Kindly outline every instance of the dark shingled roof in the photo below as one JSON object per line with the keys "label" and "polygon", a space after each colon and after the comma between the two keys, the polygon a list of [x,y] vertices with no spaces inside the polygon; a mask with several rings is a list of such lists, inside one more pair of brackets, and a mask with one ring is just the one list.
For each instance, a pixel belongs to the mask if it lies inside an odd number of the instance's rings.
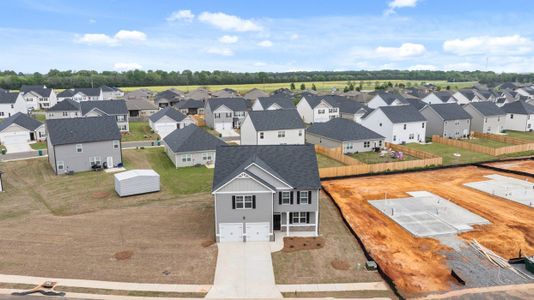
{"label": "dark shingled roof", "polygon": [[163,117],[166,116],[176,121],[177,122],[179,122],[186,118],[186,116],[172,107],[167,107],[163,109],[162,109],[155,113],[151,116],[149,118],[152,122],[156,122],[157,121]]}
{"label": "dark shingled roof", "polygon": [[5,93],[0,93],[0,104],[11,104],[15,103],[18,97],[19,93],[15,92],[9,92]]}
{"label": "dark shingled roof", "polygon": [[444,102],[446,102],[452,97],[452,93],[448,91],[437,91],[433,92],[436,97],[437,97]]}
{"label": "dark shingled roof", "polygon": [[218,108],[223,105],[227,107],[233,111],[246,111],[247,109],[247,101],[243,98],[216,98],[214,99],[209,99],[208,102],[212,112],[216,110]]}
{"label": "dark shingled roof", "polygon": [[178,102],[175,106],[180,109],[199,108],[203,108],[204,106],[204,101],[200,100],[190,99],[189,99],[182,101]]}
{"label": "dark shingled roof", "polygon": [[86,114],[95,108],[109,115],[124,115],[128,113],[128,111],[125,100],[97,100],[95,101],[83,101],[80,103],[82,116]]}
{"label": "dark shingled roof", "polygon": [[471,105],[484,116],[493,116],[504,115],[505,113],[502,109],[498,107],[495,103],[487,101],[484,101],[480,102],[472,102],[467,105]]}
{"label": "dark shingled roof", "polygon": [[308,102],[313,109],[323,100],[332,106],[339,108],[340,112],[352,114],[356,113],[360,110],[368,111],[368,108],[362,104],[358,102],[339,95],[317,95],[307,94],[303,96]]}
{"label": "dark shingled roof", "polygon": [[0,131],[4,130],[6,128],[12,124],[16,124],[31,131],[33,131],[42,125],[43,123],[40,122],[32,118],[25,114],[19,112],[6,119],[1,123],[0,124]]}
{"label": "dark shingled roof", "polygon": [[507,113],[521,114],[525,114],[530,115],[534,114],[534,105],[528,103],[524,100],[520,100],[506,104],[500,108]]}
{"label": "dark shingled roof", "polygon": [[297,189],[310,189],[317,190],[321,188],[316,156],[314,146],[307,143],[307,145],[263,145],[221,146],[217,147],[217,155],[212,190],[215,190],[245,170],[246,167],[252,163],[256,163],[293,187]]}
{"label": "dark shingled roof", "polygon": [[453,120],[458,120],[471,119],[471,116],[459,105],[455,103],[445,103],[443,104],[437,104],[429,105],[432,109],[446,121]]}
{"label": "dark shingled roof", "polygon": [[354,141],[363,140],[380,139],[384,139],[384,137],[377,133],[357,123],[347,119],[339,118],[335,118],[323,123],[316,123],[311,126],[307,128],[307,133],[310,133],[339,141]]}
{"label": "dark shingled roof", "polygon": [[407,98],[406,100],[409,104],[410,105],[414,106],[417,110],[421,110],[423,108],[428,104],[419,99],[415,98]]}
{"label": "dark shingled roof", "polygon": [[48,111],[80,111],[80,103],[77,102],[69,98],[62,100],[55,105],[49,108]]}
{"label": "dark shingled roof", "polygon": [[80,118],[75,118],[53,119],[46,120],[46,125],[49,139],[52,145],[60,145],[82,143],[117,140],[121,140],[121,135],[114,116],[103,116],[102,117]]}
{"label": "dark shingled roof", "polygon": [[275,103],[283,109],[294,109],[296,108],[292,101],[290,97],[286,96],[283,94],[278,94],[280,95],[276,95],[265,97],[259,97],[258,100],[264,109],[268,108]]}
{"label": "dark shingled roof", "polygon": [[50,97],[52,90],[43,85],[22,85],[21,89],[21,93],[22,92],[25,94],[29,92],[34,92],[43,97]]}
{"label": "dark shingled roof", "polygon": [[75,88],[71,89],[67,89],[63,91],[56,96],[61,97],[71,97],[75,95],[76,93],[80,92],[86,95],[87,96],[95,97],[96,96],[100,96],[101,92],[101,88]]}
{"label": "dark shingled roof", "polygon": [[385,92],[379,92],[378,91],[377,96],[379,96],[389,105],[391,105],[395,100],[399,100],[401,103],[408,104],[406,101],[406,99],[402,96],[398,94]]}
{"label": "dark shingled roof", "polygon": [[173,131],[164,138],[165,144],[175,153],[214,150],[221,145],[226,145],[225,142],[193,124],[191,124],[181,129],[177,129]]}
{"label": "dark shingled roof", "polygon": [[285,129],[304,129],[305,125],[296,109],[288,109],[286,110],[274,110],[252,111],[249,112],[248,115],[252,122],[256,131],[282,130]]}
{"label": "dark shingled roof", "polygon": [[385,106],[377,108],[377,110],[382,110],[387,117],[394,123],[400,123],[417,122],[426,121],[425,117],[412,105],[401,105],[397,106]]}
{"label": "dark shingled roof", "polygon": [[473,90],[469,89],[463,89],[458,91],[459,92],[463,95],[468,99],[471,101],[475,96],[475,92]]}

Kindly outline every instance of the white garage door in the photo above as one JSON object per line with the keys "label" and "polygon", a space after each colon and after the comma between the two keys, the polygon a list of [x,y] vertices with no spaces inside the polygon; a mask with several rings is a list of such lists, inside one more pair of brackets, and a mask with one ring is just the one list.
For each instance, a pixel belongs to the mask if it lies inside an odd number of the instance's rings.
{"label": "white garage door", "polygon": [[156,126],[156,131],[160,136],[162,139],[176,129],[177,129],[177,125],[175,124],[159,124],[157,125]]}
{"label": "white garage door", "polygon": [[29,139],[29,137],[28,133],[24,133],[26,132],[22,133],[18,133],[13,135],[12,134],[3,136],[2,140],[3,144],[16,144],[27,143]]}
{"label": "white garage door", "polygon": [[222,122],[220,123],[216,123],[215,125],[215,129],[216,131],[227,130],[232,129],[232,123],[230,122]]}
{"label": "white garage door", "polygon": [[220,242],[239,242],[243,241],[243,225],[240,223],[223,223],[219,224],[219,238]]}
{"label": "white garage door", "polygon": [[256,223],[246,223],[246,240],[249,241],[269,241],[270,239],[269,232],[270,234],[270,224],[267,222],[260,222]]}

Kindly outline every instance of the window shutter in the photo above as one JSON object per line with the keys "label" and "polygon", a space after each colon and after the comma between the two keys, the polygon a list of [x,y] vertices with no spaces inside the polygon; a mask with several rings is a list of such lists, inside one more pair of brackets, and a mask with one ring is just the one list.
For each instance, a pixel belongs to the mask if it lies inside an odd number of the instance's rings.
{"label": "window shutter", "polygon": [[236,207],[236,203],[235,196],[232,196],[232,209],[235,209]]}
{"label": "window shutter", "polygon": [[293,197],[294,193],[292,190],[290,193],[290,204],[293,204]]}
{"label": "window shutter", "polygon": [[282,192],[279,192],[279,205],[283,204],[282,203]]}
{"label": "window shutter", "polygon": [[308,204],[312,204],[312,191],[308,191]]}
{"label": "window shutter", "polygon": [[297,204],[300,204],[300,191],[297,191],[297,198],[296,201],[297,199]]}
{"label": "window shutter", "polygon": [[289,215],[289,223],[292,224],[293,222],[293,213],[290,212]]}
{"label": "window shutter", "polygon": [[253,202],[252,203],[252,208],[255,209],[256,209],[256,195],[253,195],[252,198]]}
{"label": "window shutter", "polygon": [[306,220],[306,224],[307,222],[309,225],[310,221],[310,212],[307,212]]}

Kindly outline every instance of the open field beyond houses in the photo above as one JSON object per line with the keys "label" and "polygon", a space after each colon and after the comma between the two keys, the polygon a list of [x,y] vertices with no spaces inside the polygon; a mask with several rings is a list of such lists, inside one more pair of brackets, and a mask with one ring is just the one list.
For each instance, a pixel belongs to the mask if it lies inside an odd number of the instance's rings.
{"label": "open field beyond houses", "polygon": [[[470,166],[440,170],[327,181],[322,184],[342,209],[343,215],[360,238],[373,257],[404,295],[413,296],[433,292],[441,292],[460,288],[451,275],[445,254],[452,250],[434,238],[420,238],[414,236],[381,212],[369,204],[368,200],[377,200],[410,197],[406,192],[421,191],[428,191],[452,202],[488,220],[491,224],[487,225],[474,225],[474,230],[459,234],[461,239],[466,240],[475,239],[485,246],[507,259],[517,257],[520,249],[523,255],[534,255],[534,210],[523,205],[497,197],[463,186],[464,183],[487,180],[483,175],[498,174],[498,172]],[[513,175],[501,173],[500,175],[515,177]]]}
{"label": "open field beyond houses", "polygon": [[210,187],[212,170],[201,168],[191,168],[176,170],[165,156],[162,149],[123,150],[125,164],[133,168],[154,168],[161,176],[162,192],[124,198],[119,198],[113,190],[113,175],[99,172],[78,173],[73,176],[54,176],[46,159],[38,159],[4,163],[2,169],[5,173],[3,177],[6,191],[0,197],[0,273],[6,274],[83,279],[136,282],[209,284],[213,281],[217,252],[214,240],[213,202],[208,192]]}

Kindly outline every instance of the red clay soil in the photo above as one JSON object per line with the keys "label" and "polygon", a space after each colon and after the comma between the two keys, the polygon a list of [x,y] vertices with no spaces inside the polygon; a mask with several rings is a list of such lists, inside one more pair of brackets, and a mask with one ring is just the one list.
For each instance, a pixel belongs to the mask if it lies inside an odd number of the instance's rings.
{"label": "red clay soil", "polygon": [[[495,174],[495,171],[474,167],[465,167],[433,171],[356,178],[323,182],[324,187],[339,205],[345,218],[360,238],[369,252],[402,293],[408,296],[455,289],[455,282],[451,275],[445,257],[439,252],[448,248],[432,238],[418,238],[414,236],[369,204],[367,200],[383,199],[386,192],[389,199],[394,198],[408,197],[407,191],[429,191],[453,202],[489,220],[493,224],[477,226],[475,230],[461,235],[461,237],[468,240],[474,238],[490,249],[507,258],[516,257],[520,248],[524,254],[534,255],[534,210],[517,203],[492,196],[464,186],[463,183],[486,180],[483,175]],[[500,175],[511,176],[509,173]]]}
{"label": "red clay soil", "polygon": [[491,163],[487,164],[487,165],[491,166],[508,170],[520,171],[528,173],[534,174],[534,160],[524,160],[520,161],[500,162],[495,163]]}

